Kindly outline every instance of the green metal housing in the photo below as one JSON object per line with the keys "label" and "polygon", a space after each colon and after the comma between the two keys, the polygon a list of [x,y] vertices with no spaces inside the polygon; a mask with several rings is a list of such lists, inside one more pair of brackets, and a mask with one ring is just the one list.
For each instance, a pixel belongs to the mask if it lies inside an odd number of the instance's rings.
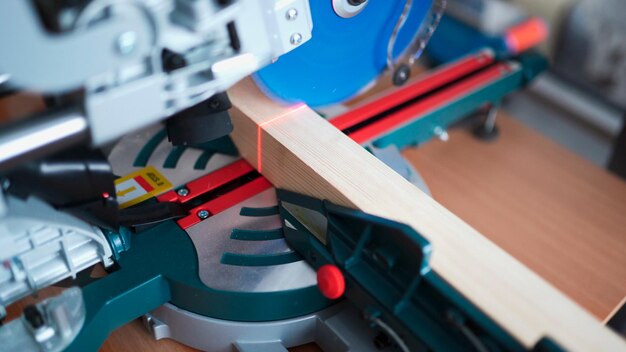
{"label": "green metal housing", "polygon": [[523,88],[538,75],[547,69],[548,63],[545,57],[537,53],[531,52],[518,56],[511,63],[519,66],[520,69],[492,83],[471,92],[439,109],[430,112],[426,115],[380,137],[373,141],[373,145],[378,148],[383,148],[394,144],[399,150],[412,145],[417,145],[428,141],[436,137],[434,131],[437,126],[445,130],[451,125],[466,117],[481,107],[489,104],[494,105],[499,105],[502,99],[508,95]]}
{"label": "green metal housing", "polygon": [[[316,268],[332,263],[341,269],[346,281],[345,297],[361,311],[364,318],[375,327],[383,322],[394,330],[411,351],[462,351],[466,350],[489,351],[523,351],[527,350],[506,331],[465,298],[429,267],[428,262],[432,247],[426,239],[409,226],[324,201],[282,190],[277,190],[282,217],[294,227],[284,227],[285,239]],[[297,208],[297,213],[312,211],[321,214],[327,221],[325,229],[325,244],[319,240],[320,234],[315,235],[290,212]],[[550,351],[560,351],[559,346],[549,339],[541,339],[533,350]]]}
{"label": "green metal housing", "polygon": [[321,295],[315,285],[302,289],[270,293],[247,293],[223,291],[209,288],[200,281],[196,251],[191,239],[174,221],[168,221],[146,231],[132,235],[130,250],[119,253],[119,269],[100,279],[87,283],[83,288],[87,316],[82,331],[69,347],[67,351],[94,351],[98,349],[113,330],[169,302],[182,309],[213,318],[237,321],[265,321],[280,320],[304,315],[323,309],[332,303]]}

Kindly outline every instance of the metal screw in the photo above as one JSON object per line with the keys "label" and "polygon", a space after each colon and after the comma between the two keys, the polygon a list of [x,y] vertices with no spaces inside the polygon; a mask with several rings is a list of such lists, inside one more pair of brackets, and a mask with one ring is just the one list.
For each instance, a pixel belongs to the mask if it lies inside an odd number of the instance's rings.
{"label": "metal screw", "polygon": [[209,216],[210,215],[208,211],[206,210],[201,210],[197,212],[197,216],[202,220],[207,219]]}
{"label": "metal screw", "polygon": [[154,326],[157,324],[152,316],[144,316],[144,321],[143,319],[144,325],[147,329],[148,329],[150,333],[154,335]]}
{"label": "metal screw", "polygon": [[290,8],[289,11],[288,9],[285,16],[287,20],[292,21],[296,19],[298,15],[298,11],[294,8]]}
{"label": "metal screw", "polygon": [[128,31],[121,34],[117,39],[117,49],[121,55],[128,55],[132,53],[135,49],[137,42],[137,33],[133,31]]}
{"label": "metal screw", "polygon": [[290,43],[293,45],[297,45],[301,43],[303,39],[302,35],[299,33],[294,33],[290,38]]}
{"label": "metal screw", "polygon": [[177,190],[176,194],[182,197],[186,197],[189,193],[189,190],[186,188],[181,188]]}
{"label": "metal screw", "polygon": [[409,65],[405,64],[403,64],[396,68],[395,69],[392,79],[393,83],[397,86],[401,86],[405,84],[408,80],[410,77],[410,69]]}
{"label": "metal screw", "polygon": [[442,128],[438,126],[436,126],[433,132],[441,141],[446,142],[449,140],[449,135],[447,131]]}

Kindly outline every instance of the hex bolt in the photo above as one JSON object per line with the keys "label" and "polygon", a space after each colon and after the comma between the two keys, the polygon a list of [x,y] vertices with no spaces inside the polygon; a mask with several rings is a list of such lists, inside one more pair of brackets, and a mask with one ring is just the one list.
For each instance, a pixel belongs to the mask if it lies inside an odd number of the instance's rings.
{"label": "hex bolt", "polygon": [[294,8],[290,8],[286,13],[285,16],[287,20],[292,21],[296,19],[298,15],[298,11]]}
{"label": "hex bolt", "polygon": [[403,64],[396,68],[394,72],[392,80],[395,86],[401,86],[403,85],[409,80],[411,73],[410,67],[406,64]]}
{"label": "hex bolt", "polygon": [[182,188],[178,189],[177,192],[176,192],[178,196],[185,197],[189,195],[189,190],[186,188]]}
{"label": "hex bolt", "polygon": [[199,219],[203,220],[208,218],[210,214],[207,210],[201,210],[197,212],[197,215]]}
{"label": "hex bolt", "polygon": [[290,39],[290,43],[293,45],[297,45],[301,43],[303,39],[302,35],[299,33],[295,33],[291,35]]}
{"label": "hex bolt", "polygon": [[117,41],[117,48],[118,52],[122,55],[128,55],[132,53],[135,49],[137,44],[137,33],[133,31],[127,31],[118,36]]}

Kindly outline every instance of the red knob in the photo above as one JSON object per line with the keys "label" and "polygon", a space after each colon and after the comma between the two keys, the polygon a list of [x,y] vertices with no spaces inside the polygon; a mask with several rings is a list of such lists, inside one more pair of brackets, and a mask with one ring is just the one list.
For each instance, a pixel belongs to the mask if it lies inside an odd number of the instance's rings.
{"label": "red knob", "polygon": [[344,294],[345,290],[345,280],[343,275],[340,269],[333,265],[328,264],[319,268],[317,272],[317,283],[320,290],[323,295],[329,299],[336,299],[340,297]]}

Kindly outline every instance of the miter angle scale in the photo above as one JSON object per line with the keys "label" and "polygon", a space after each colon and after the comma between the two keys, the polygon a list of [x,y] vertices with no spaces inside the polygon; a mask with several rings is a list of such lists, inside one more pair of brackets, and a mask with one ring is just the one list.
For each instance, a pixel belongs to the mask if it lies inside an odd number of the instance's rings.
{"label": "miter angle scale", "polygon": [[[127,253],[123,253],[121,263],[126,269],[135,260],[147,256],[163,256],[174,249],[185,258],[187,264],[198,263],[187,269],[195,272],[179,272],[173,281],[182,281],[191,286],[200,284],[224,299],[221,304],[212,301],[209,307],[189,302],[198,300],[196,289],[181,289],[165,304],[143,318],[155,339],[171,338],[196,348],[213,351],[231,351],[233,343],[241,342],[239,350],[245,350],[244,341],[253,340],[257,346],[281,339],[284,347],[295,346],[313,341],[321,345],[334,343],[345,334],[363,336],[357,339],[351,337],[350,347],[359,350],[369,349],[374,331],[359,319],[357,312],[347,304],[332,305],[318,290],[315,271],[285,242],[274,187],[243,160],[233,154],[228,140],[199,148],[187,148],[175,147],[168,143],[162,126],[156,125],[148,130],[126,136],[112,150],[109,158],[116,173],[141,177],[143,170],[149,169],[155,174],[169,182],[173,189],[158,196],[159,201],[187,201],[193,209],[189,210],[189,216],[178,220],[178,226],[159,226],[139,232],[132,241],[142,241],[153,236],[153,248],[158,248],[158,252],[147,253],[141,244],[135,243]],[[164,271],[170,264],[156,260],[156,271]],[[221,183],[220,177],[230,180],[212,190],[206,189]],[[125,187],[118,181],[118,192],[123,192]],[[369,346],[354,346],[355,341],[360,341]],[[186,263],[178,263],[177,268],[182,269]],[[333,326],[322,331],[319,326]],[[255,309],[250,309],[249,304],[255,305]],[[189,275],[198,279],[189,280]],[[208,209],[205,217],[203,209]]]}

